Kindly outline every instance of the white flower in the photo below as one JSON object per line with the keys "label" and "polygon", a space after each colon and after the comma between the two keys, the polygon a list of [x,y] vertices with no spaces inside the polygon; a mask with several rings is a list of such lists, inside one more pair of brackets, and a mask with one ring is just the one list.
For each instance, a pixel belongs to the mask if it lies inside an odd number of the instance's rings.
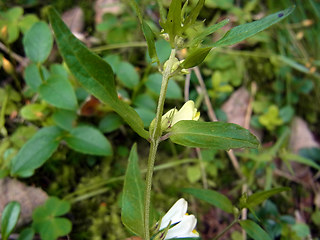
{"label": "white flower", "polygon": [[178,238],[199,237],[198,233],[195,229],[197,222],[197,220],[194,215],[187,215],[187,207],[188,203],[185,199],[181,198],[176,202],[164,216],[161,221],[161,224],[159,229],[160,231],[164,229],[170,224],[172,226],[168,231],[164,239]]}
{"label": "white flower", "polygon": [[[170,110],[165,114],[162,116],[161,121],[161,130],[164,131],[168,131],[168,129],[178,122],[182,120],[193,120],[197,121],[198,120],[200,116],[200,112],[197,112],[197,110],[194,106],[194,101],[190,100],[183,105],[179,111],[175,109],[176,108]],[[151,122],[150,127],[150,129],[154,128],[155,120],[155,119]]]}

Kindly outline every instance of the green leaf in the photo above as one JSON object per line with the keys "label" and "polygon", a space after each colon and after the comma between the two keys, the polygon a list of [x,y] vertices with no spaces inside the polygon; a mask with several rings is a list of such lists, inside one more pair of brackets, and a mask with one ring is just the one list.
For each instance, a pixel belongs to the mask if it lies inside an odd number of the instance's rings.
{"label": "green leaf", "polygon": [[193,24],[194,24],[204,4],[205,0],[199,0],[197,4],[192,10],[188,17],[185,20],[183,24],[183,30],[187,29],[189,27]]}
{"label": "green leaf", "polygon": [[269,190],[263,191],[261,192],[255,193],[249,196],[244,204],[243,205],[245,206],[240,206],[240,208],[246,207],[249,209],[253,209],[253,208],[269,198],[274,195],[284,191],[290,191],[291,189],[287,187],[278,187],[280,188],[276,188]]}
{"label": "green leaf", "polygon": [[112,154],[112,148],[110,143],[109,142],[100,131],[92,127],[88,126],[80,126],[71,130],[68,135],[64,137],[64,139],[69,147],[76,151],[81,152],[87,154],[89,154],[101,156],[111,156]]}
{"label": "green leaf", "polygon": [[31,228],[26,228],[22,231],[21,231],[17,240],[33,240],[34,235],[35,233],[33,229]]}
{"label": "green leaf", "polygon": [[270,15],[266,17],[256,21],[237,26],[228,31],[221,39],[214,43],[209,46],[212,47],[220,47],[225,46],[232,45],[252,36],[259,32],[260,32],[274,24],[282,20],[292,13],[294,11],[295,7],[296,6],[292,6],[292,7],[286,9]]}
{"label": "green leaf", "polygon": [[[38,87],[42,84],[42,78],[38,68],[36,64],[34,63],[32,63],[25,68],[24,77],[25,80],[27,85],[34,91],[37,91]],[[42,66],[41,65],[42,72],[48,71]]]}
{"label": "green leaf", "polygon": [[23,16],[22,21],[21,19],[18,23],[19,28],[20,28],[22,33],[24,34],[31,28],[33,24],[39,21],[38,17],[36,15],[32,14],[27,14]]}
{"label": "green leaf", "polygon": [[280,155],[282,159],[286,160],[287,161],[297,162],[314,168],[320,171],[320,167],[317,163],[310,159],[305,157],[290,153],[282,152]]}
{"label": "green leaf", "polygon": [[163,28],[165,32],[169,34],[170,42],[172,48],[176,47],[174,45],[175,36],[179,35],[180,34],[182,30],[181,14],[181,0],[174,0],[173,2],[172,0],[169,9],[169,11],[167,17],[167,19],[165,23],[160,22],[160,23]]}
{"label": "green leaf", "polygon": [[18,240],[32,240],[34,235],[34,230],[31,228],[26,228],[24,229],[23,229],[21,233],[19,235]]}
{"label": "green leaf", "polygon": [[20,203],[13,201],[6,205],[2,213],[1,222],[1,233],[2,239],[7,240],[9,237],[14,228],[15,227],[19,217],[21,208]]}
{"label": "green leaf", "polygon": [[156,115],[154,111],[149,109],[145,107],[139,107],[134,109],[136,110],[136,111],[139,115],[143,121],[144,122],[144,126],[147,127],[149,126],[152,121],[155,117]]}
{"label": "green leaf", "polygon": [[128,165],[125,177],[123,190],[122,201],[121,219],[124,225],[133,233],[139,236],[143,236],[144,230],[144,185],[139,168],[138,161],[137,148],[135,143],[131,150],[128,161]]}
{"label": "green leaf", "polygon": [[30,104],[26,105],[21,108],[20,113],[23,118],[27,120],[42,120],[43,118],[47,113],[47,106],[43,104],[39,104],[35,103],[36,104]]}
{"label": "green leaf", "polygon": [[139,76],[133,65],[127,62],[121,62],[117,68],[117,69],[116,73],[121,82],[127,87],[131,89],[133,89],[139,82]]}
{"label": "green leaf", "polygon": [[55,152],[58,147],[62,133],[62,131],[57,127],[51,126],[53,127],[45,127],[39,130],[20,150],[16,156],[12,159],[11,164],[11,175],[23,177],[27,177],[32,175],[34,170],[42,165],[45,161],[49,159],[51,155]]}
{"label": "green leaf", "polygon": [[114,81],[114,75],[111,68],[108,63],[95,54],[90,51],[75,37],[73,35],[61,19],[56,10],[50,7],[48,11],[51,24],[55,34],[57,43],[61,54],[70,70],[80,83],[93,95],[105,103],[111,106],[130,126],[130,127],[142,137],[146,139],[150,136],[148,133],[143,127],[143,122],[136,112],[127,104],[118,99]]}
{"label": "green leaf", "polygon": [[56,107],[68,110],[76,110],[78,105],[77,106],[77,101],[75,93],[70,82],[64,76],[58,75],[51,75],[39,88],[39,93],[42,98],[49,103]]}
{"label": "green leaf", "polygon": [[202,122],[190,120],[185,120],[177,122],[171,129],[170,132],[170,138],[174,143],[179,144],[184,146],[228,150],[232,148],[242,148],[246,147],[253,148],[257,148],[259,144],[257,138],[246,129],[243,128],[238,125],[230,123],[218,122]]}
{"label": "green leaf", "polygon": [[41,21],[32,25],[32,27],[28,30],[24,36],[23,41],[23,43],[26,55],[30,58],[31,61],[38,63],[43,63],[48,57],[51,51],[53,44],[53,39],[51,31],[47,23]]}
{"label": "green leaf", "polygon": [[117,114],[113,113],[112,113],[110,114],[109,114],[102,119],[101,120],[99,123],[99,128],[102,132],[107,133],[111,132],[119,128],[122,124],[123,123],[121,118]]}
{"label": "green leaf", "polygon": [[155,43],[155,35],[149,25],[143,20],[142,23],[142,30],[146,40],[147,40],[148,50],[149,55],[153,63],[154,62],[160,63],[157,55]]}
{"label": "green leaf", "polygon": [[68,234],[71,230],[71,223],[68,219],[59,217],[60,216],[66,214],[70,209],[70,204],[67,202],[59,199],[55,197],[50,197],[44,205],[37,207],[34,211],[32,216],[33,220],[32,226],[36,232],[40,233],[41,238],[44,240],[55,240],[59,237]]}
{"label": "green leaf", "polygon": [[244,230],[246,231],[249,236],[255,240],[271,240],[270,236],[257,224],[254,222],[250,220],[241,220],[243,221],[239,221],[239,223]]}
{"label": "green leaf", "polygon": [[194,37],[188,44],[188,46],[192,46],[200,44],[203,39],[207,36],[213,33],[222,27],[226,25],[229,21],[229,19],[226,19],[218,23],[213,25],[206,28],[201,32]]}
{"label": "green leaf", "polygon": [[62,109],[57,109],[52,116],[53,119],[57,126],[67,131],[69,131],[74,127],[77,116],[76,112]]}
{"label": "green leaf", "polygon": [[184,192],[189,193],[196,197],[197,198],[206,202],[221,209],[222,210],[229,213],[233,213],[233,206],[231,202],[227,197],[220,193],[216,191],[204,189],[187,188],[182,190]]}
{"label": "green leaf", "polygon": [[186,69],[191,68],[200,64],[201,64],[209,53],[211,49],[210,47],[206,48],[198,48],[194,51],[189,54],[188,55],[181,65],[181,67]]}

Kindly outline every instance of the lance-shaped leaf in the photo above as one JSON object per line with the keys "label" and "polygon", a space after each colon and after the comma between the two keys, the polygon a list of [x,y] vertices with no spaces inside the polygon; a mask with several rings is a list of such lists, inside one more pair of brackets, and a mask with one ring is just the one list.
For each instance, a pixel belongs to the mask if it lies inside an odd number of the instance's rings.
{"label": "lance-shaped leaf", "polygon": [[259,20],[249,23],[244,24],[233,28],[229,31],[219,40],[211,45],[209,46],[214,47],[218,47],[232,45],[252,36],[260,32],[274,24],[282,20],[292,13],[294,11],[295,7],[296,6],[292,6],[292,7],[286,9],[275,13],[268,16]]}
{"label": "lance-shaped leaf", "polygon": [[150,57],[152,61],[152,62],[156,62],[159,64],[160,62],[157,55],[155,44],[155,35],[154,33],[147,23],[143,20],[142,21],[142,27],[143,33],[147,41],[148,48],[148,52]]}
{"label": "lance-shaped leaf", "polygon": [[130,3],[132,7],[135,11],[139,19],[142,29],[144,35],[147,42],[149,55],[152,61],[153,62],[157,62],[159,65],[159,60],[157,56],[155,45],[155,35],[154,33],[147,23],[143,19],[142,14],[136,0],[130,0]]}
{"label": "lance-shaped leaf", "polygon": [[181,5],[182,1],[180,0],[173,0],[175,1],[171,1],[171,2],[168,13],[166,22],[160,22],[160,24],[166,33],[170,34],[169,35],[171,47],[175,48],[174,44],[175,36],[179,35],[180,34],[182,30],[181,14]]}
{"label": "lance-shaped leaf", "polygon": [[38,131],[20,150],[16,156],[12,159],[11,164],[11,175],[25,177],[31,176],[36,168],[40,167],[53,153],[57,149],[62,135],[62,131],[57,127],[53,126],[51,127],[45,127]]}
{"label": "lance-shaped leaf", "polygon": [[206,48],[198,48],[186,57],[186,58],[181,65],[181,67],[186,69],[191,68],[200,64],[201,64],[209,53],[211,49],[212,48],[208,47]]}
{"label": "lance-shaped leaf", "polygon": [[184,146],[228,150],[232,148],[242,148],[246,147],[251,148],[257,148],[259,144],[257,138],[246,129],[238,125],[230,123],[218,122],[203,122],[188,120],[183,120],[173,125],[170,131],[170,138],[173,142]]}
{"label": "lance-shaped leaf", "polygon": [[206,28],[201,32],[197,34],[194,38],[192,38],[188,44],[188,46],[193,46],[201,43],[201,42],[206,36],[210,35],[227,24],[229,21],[229,19],[226,19],[216,24],[210,26]]}
{"label": "lance-shaped leaf", "polygon": [[233,213],[233,206],[231,202],[227,197],[220,193],[216,191],[204,189],[187,188],[182,190],[184,192],[189,193],[196,197],[197,198],[206,202],[221,209],[222,210],[229,213]]}
{"label": "lance-shaped leaf", "polygon": [[195,6],[189,15],[188,15],[183,24],[183,30],[187,29],[189,27],[193,24],[194,24],[204,4],[205,0],[199,0],[196,6],[196,8]]}
{"label": "lance-shaped leaf", "polygon": [[13,201],[6,205],[2,213],[1,222],[1,235],[2,239],[7,240],[9,237],[14,228],[15,227],[19,217],[21,208],[20,203]]}
{"label": "lance-shaped leaf", "polygon": [[141,136],[147,139],[148,137],[148,132],[143,127],[143,122],[137,113],[127,104],[118,99],[114,81],[114,74],[109,64],[98,56],[90,51],[75,37],[73,35],[64,23],[55,9],[50,7],[48,11],[51,24],[55,34],[57,43],[61,54],[70,70],[80,83],[92,94],[103,102],[109,105],[129,124],[131,128]]}
{"label": "lance-shaped leaf", "polygon": [[129,160],[124,182],[123,194],[122,199],[122,203],[121,218],[124,225],[133,233],[139,236],[143,236],[144,230],[144,183],[141,177],[138,162],[137,148],[135,143],[132,148],[129,156]]}
{"label": "lance-shaped leaf", "polygon": [[284,191],[290,191],[290,188],[286,187],[278,187],[280,188],[275,188],[273,189],[260,192],[256,193],[253,194],[248,197],[245,202],[242,202],[240,208],[244,208],[245,207],[252,211],[253,208],[267,199],[274,195]]}
{"label": "lance-shaped leaf", "polygon": [[257,240],[271,240],[270,236],[257,224],[254,222],[250,220],[241,220],[243,221],[239,221],[239,223],[241,226],[247,233],[252,239]]}

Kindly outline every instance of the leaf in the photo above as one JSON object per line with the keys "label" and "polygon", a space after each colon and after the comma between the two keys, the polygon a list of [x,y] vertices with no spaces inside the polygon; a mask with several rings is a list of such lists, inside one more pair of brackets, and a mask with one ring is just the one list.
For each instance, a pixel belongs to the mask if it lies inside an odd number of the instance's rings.
{"label": "leaf", "polygon": [[23,43],[26,55],[30,58],[31,61],[38,63],[43,63],[48,57],[51,51],[53,44],[53,39],[52,34],[49,27],[47,23],[41,21],[32,25],[32,27],[28,30],[24,36],[23,41]]}
{"label": "leaf", "polygon": [[145,128],[146,127],[149,127],[150,124],[155,117],[156,115],[154,111],[149,109],[145,107],[139,107],[134,109],[136,110],[136,111],[142,119],[144,123]]}
{"label": "leaf", "polygon": [[198,48],[194,51],[189,54],[188,55],[181,65],[181,67],[186,69],[191,68],[200,64],[201,64],[209,53],[211,49],[210,47],[206,48]]}
{"label": "leaf", "polygon": [[26,105],[21,108],[20,113],[23,118],[27,120],[40,120],[44,118],[44,117],[47,113],[47,106],[43,104],[39,104],[35,103],[36,104],[30,104]]}
{"label": "leaf", "polygon": [[149,55],[153,63],[154,62],[160,63],[160,62],[157,55],[155,44],[155,35],[149,25],[143,19],[142,24],[142,30],[146,40],[147,40],[148,50]]}
{"label": "leaf", "polygon": [[38,87],[42,84],[42,79],[40,73],[36,64],[34,63],[32,63],[26,67],[24,73],[24,78],[26,83],[33,91],[37,91]]}
{"label": "leaf", "polygon": [[244,204],[244,206],[240,206],[241,208],[246,207],[249,209],[253,209],[256,206],[269,198],[274,195],[284,191],[290,191],[291,189],[287,187],[278,187],[280,188],[276,188],[269,190],[264,191],[256,193],[255,193],[249,196]]}
{"label": "leaf", "polygon": [[2,239],[7,240],[9,237],[14,228],[15,227],[19,217],[21,208],[20,203],[16,202],[17,201],[12,201],[6,205],[2,213],[1,222],[1,233]]}
{"label": "leaf", "polygon": [[221,209],[222,210],[229,213],[233,213],[233,206],[231,202],[227,197],[220,193],[216,191],[204,189],[187,188],[182,190],[184,192],[191,194],[197,198],[206,202]]}
{"label": "leaf", "polygon": [[184,146],[228,150],[232,148],[241,148],[246,147],[253,148],[257,148],[259,144],[257,138],[246,129],[241,127],[238,125],[230,123],[218,122],[202,122],[190,120],[184,120],[178,122],[174,124],[170,131],[170,138],[174,143],[179,144]]}
{"label": "leaf", "polygon": [[144,232],[144,182],[142,181],[141,174],[139,168],[138,162],[137,147],[135,143],[131,150],[128,161],[128,165],[125,177],[123,190],[122,201],[121,219],[124,225],[133,233],[137,235],[142,237]]}
{"label": "leaf", "polygon": [[286,9],[270,15],[266,17],[256,21],[249,23],[243,24],[233,28],[226,33],[221,39],[214,43],[209,46],[211,47],[220,47],[225,46],[232,45],[252,36],[259,32],[260,32],[274,24],[282,20],[292,13],[294,11],[295,7],[296,6],[292,6],[292,7]]}
{"label": "leaf", "polygon": [[131,89],[133,89],[139,82],[139,76],[133,65],[127,62],[121,62],[117,68],[117,69],[116,73],[121,82],[127,87]]}
{"label": "leaf", "polygon": [[199,0],[196,6],[194,7],[189,15],[185,20],[183,24],[184,24],[183,26],[183,30],[186,30],[190,26],[195,23],[196,20],[200,12],[203,7],[205,0]]}
{"label": "leaf", "polygon": [[74,127],[77,116],[76,112],[62,109],[57,109],[52,116],[53,119],[57,126],[67,131],[69,131]]}
{"label": "leaf", "polygon": [[24,15],[22,19],[18,22],[18,25],[22,33],[24,34],[31,28],[33,24],[39,21],[38,17],[36,15],[32,14],[27,14],[25,15]]}
{"label": "leaf", "polygon": [[170,42],[172,48],[176,47],[174,45],[175,37],[180,34],[181,30],[182,30],[181,17],[181,0],[173,0],[175,1],[171,1],[171,3],[169,7],[169,13],[168,11],[167,19],[165,23],[160,22],[161,25],[165,32],[169,34]]}
{"label": "leaf", "polygon": [[63,76],[59,75],[51,75],[39,88],[38,90],[40,95],[44,100],[53,105],[56,107],[68,110],[76,110],[78,105],[77,102],[76,96],[71,84],[68,80],[68,79]]}
{"label": "leaf", "polygon": [[123,123],[121,118],[116,114],[114,113],[110,113],[112,114],[109,114],[102,119],[101,120],[99,123],[99,128],[102,132],[107,133],[111,132],[119,128],[122,124]]}
{"label": "leaf", "polygon": [[67,202],[59,199],[55,197],[50,197],[43,206],[41,206],[34,210],[32,217],[33,219],[32,227],[34,228],[36,232],[40,233],[40,235],[43,240],[55,240],[59,237],[68,234],[71,230],[71,223],[68,219],[59,217],[60,216],[66,214],[70,209],[70,204]]}
{"label": "leaf", "polygon": [[70,131],[68,135],[64,137],[64,139],[69,147],[76,151],[87,154],[89,154],[101,156],[111,156],[112,154],[112,148],[110,143],[109,142],[100,131],[92,127],[88,126],[80,126],[75,128],[74,128]]}
{"label": "leaf", "polygon": [[142,137],[146,139],[150,136],[148,133],[143,127],[143,122],[136,112],[127,104],[118,99],[114,81],[114,75],[111,68],[108,63],[95,54],[90,51],[74,36],[63,22],[54,8],[50,7],[49,10],[49,18],[56,37],[56,40],[61,54],[70,70],[80,83],[93,95],[105,103],[111,106],[130,126],[130,127]]}
{"label": "leaf", "polygon": [[156,62],[159,63],[159,60],[156,52],[155,43],[155,35],[150,27],[145,20],[143,20],[142,14],[136,1],[134,0],[130,0],[130,3],[132,7],[135,11],[139,19],[143,33],[147,42],[149,55],[152,61],[152,62]]}
{"label": "leaf", "polygon": [[308,158],[291,153],[288,153],[284,152],[280,154],[282,159],[286,159],[285,160],[299,163],[312,167],[320,171],[320,165],[319,165],[315,162],[312,160]]}
{"label": "leaf", "polygon": [[20,150],[16,156],[12,159],[11,164],[11,170],[10,174],[14,176],[27,177],[32,175],[34,170],[42,165],[45,161],[49,159],[51,155],[55,152],[58,147],[60,140],[61,135],[62,137],[62,131],[57,127],[54,126],[50,127],[45,127],[39,130]]}
{"label": "leaf", "polygon": [[17,240],[33,240],[34,235],[35,233],[33,229],[31,228],[26,228],[22,231],[21,231]]}
{"label": "leaf", "polygon": [[189,46],[193,46],[198,44],[207,36],[213,33],[222,27],[226,25],[229,21],[229,19],[226,19],[218,23],[213,25],[206,28],[201,32],[194,37],[188,44]]}
{"label": "leaf", "polygon": [[241,220],[243,221],[239,221],[239,223],[244,230],[246,231],[249,236],[255,240],[271,240],[270,236],[257,224],[254,222],[250,220]]}

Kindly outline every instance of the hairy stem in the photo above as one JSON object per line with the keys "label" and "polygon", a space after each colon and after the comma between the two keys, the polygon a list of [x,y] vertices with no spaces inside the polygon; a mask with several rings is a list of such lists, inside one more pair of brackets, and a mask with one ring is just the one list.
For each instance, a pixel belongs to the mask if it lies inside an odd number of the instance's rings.
{"label": "hairy stem", "polygon": [[169,80],[171,76],[171,69],[173,65],[176,52],[176,50],[172,48],[169,60],[167,62],[166,68],[164,69],[163,74],[161,88],[158,103],[156,117],[154,127],[154,129],[151,129],[150,138],[151,145],[149,153],[147,170],[146,177],[146,185],[144,203],[144,239],[149,240],[150,238],[149,224],[150,210],[150,200],[151,196],[152,180],[157,150],[162,132],[161,129],[161,120],[164,106],[165,98]]}

